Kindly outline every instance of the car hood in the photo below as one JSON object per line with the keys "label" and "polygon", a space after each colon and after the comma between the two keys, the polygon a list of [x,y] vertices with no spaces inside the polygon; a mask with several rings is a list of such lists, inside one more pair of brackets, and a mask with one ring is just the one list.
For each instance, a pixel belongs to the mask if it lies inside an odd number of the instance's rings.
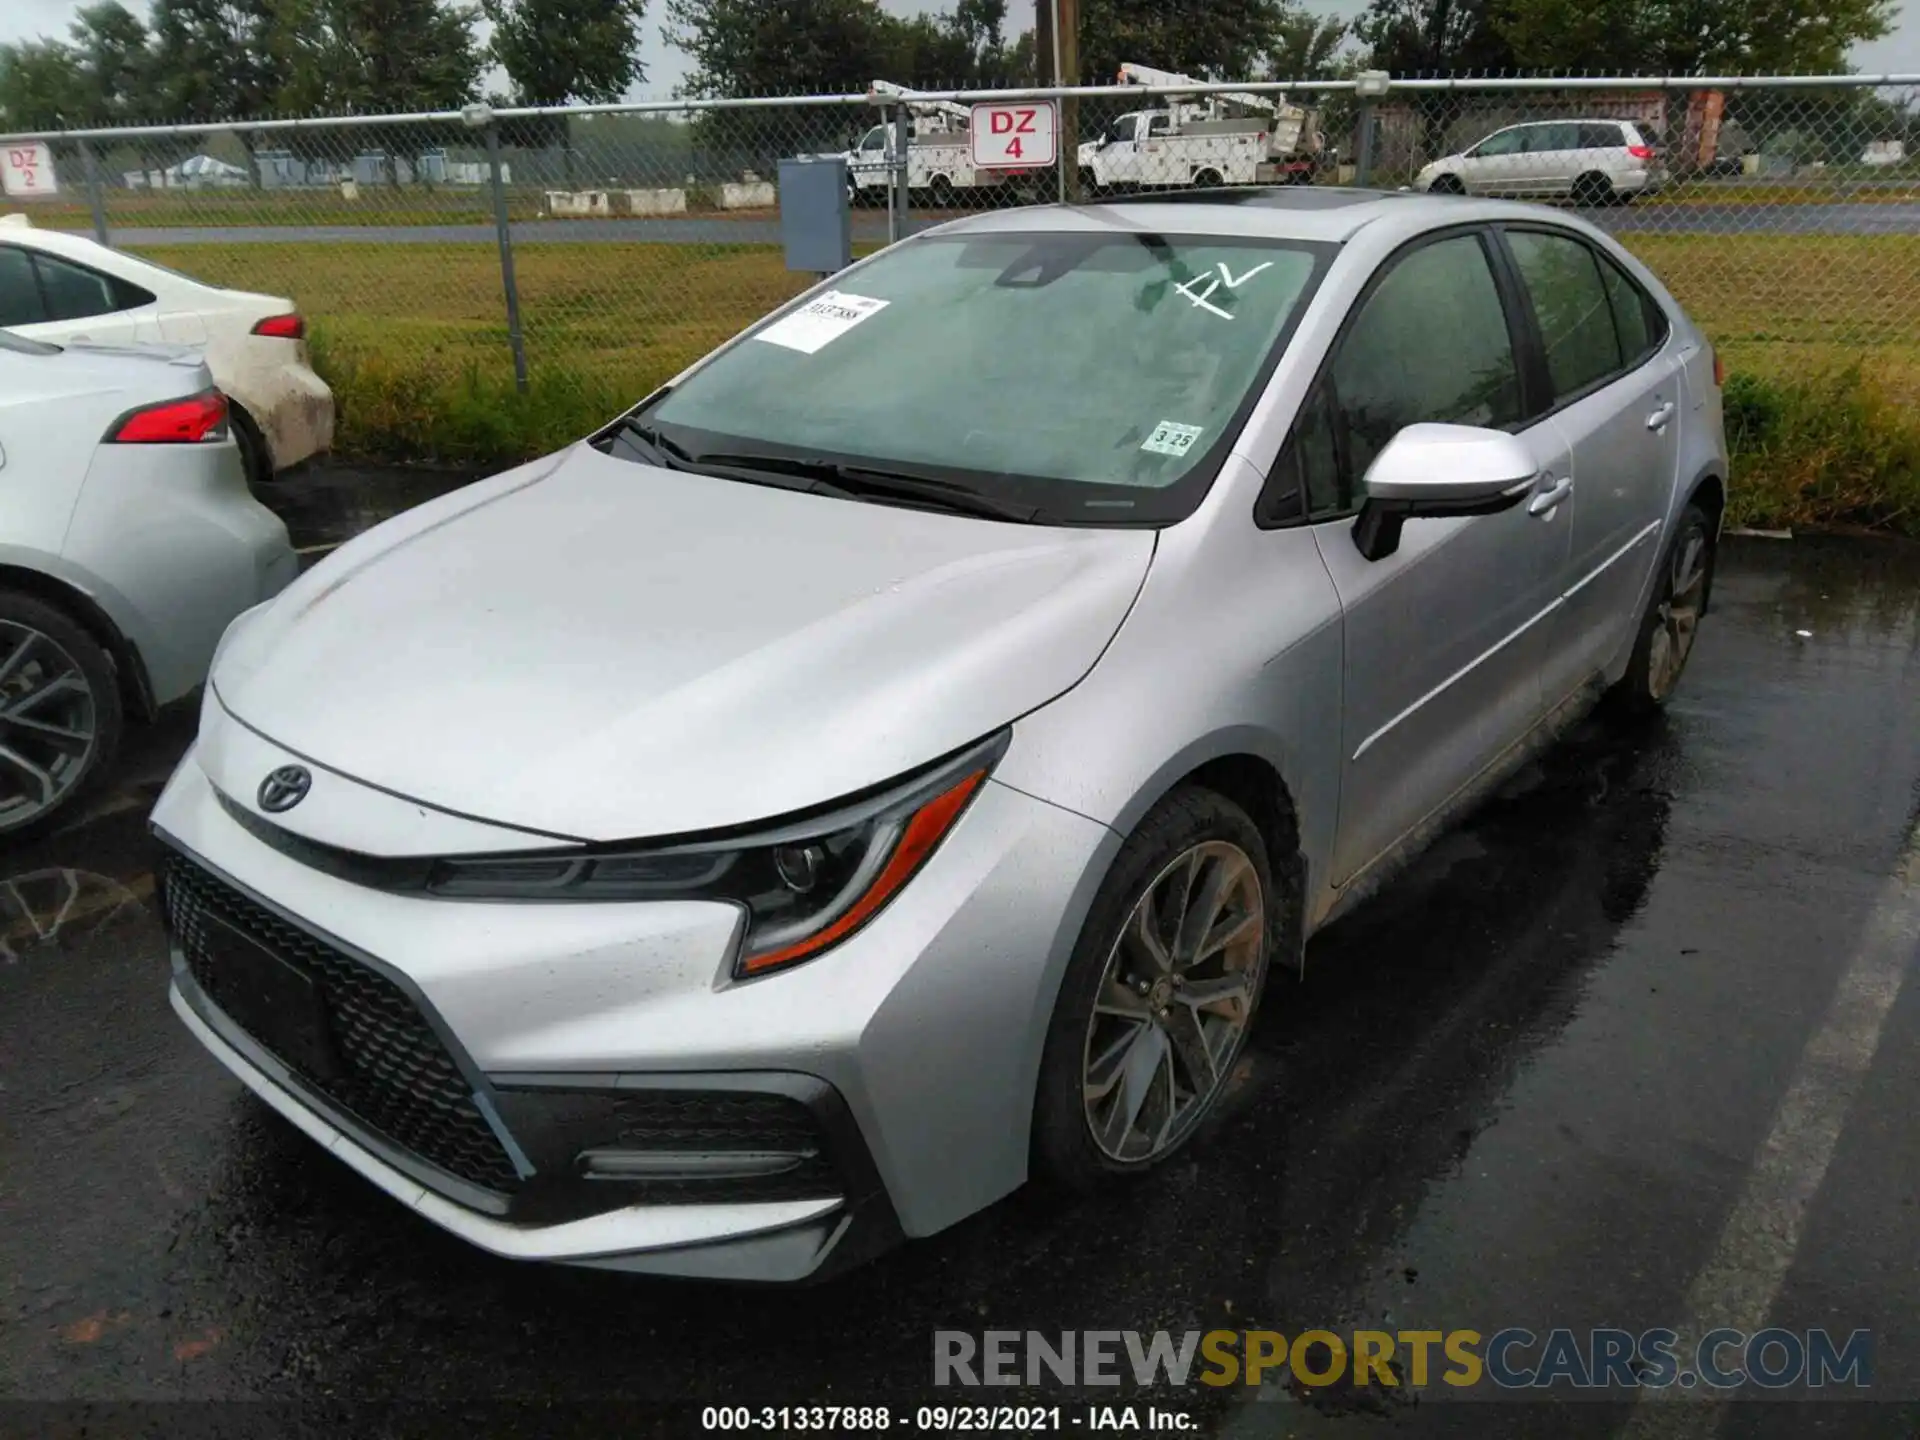
{"label": "car hood", "polygon": [[1030,526],[836,499],[635,464],[580,446],[413,510],[351,542],[229,632],[214,666],[219,702],[246,725],[311,762],[441,809],[559,836],[605,840],[688,833],[789,814],[876,785],[985,735],[1072,687],[1098,659],[1139,591],[1155,548],[1152,531]]}

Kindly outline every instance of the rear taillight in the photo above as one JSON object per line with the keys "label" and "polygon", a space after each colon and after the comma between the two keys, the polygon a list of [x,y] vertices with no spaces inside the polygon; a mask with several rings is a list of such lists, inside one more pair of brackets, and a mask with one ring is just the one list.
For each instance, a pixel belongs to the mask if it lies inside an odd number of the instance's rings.
{"label": "rear taillight", "polygon": [[1627,146],[1627,152],[1631,157],[1640,160],[1649,160],[1653,158],[1655,152],[1651,146],[1641,144]]}
{"label": "rear taillight", "polygon": [[227,432],[228,404],[226,397],[217,390],[209,390],[193,396],[139,408],[121,417],[105,438],[108,443],[137,444],[162,444],[193,443],[224,438]]}
{"label": "rear taillight", "polygon": [[1714,382],[1717,388],[1724,388],[1726,378],[1726,374],[1724,361],[1716,349],[1712,353],[1712,366]]}
{"label": "rear taillight", "polygon": [[288,313],[263,318],[252,327],[252,335],[299,340],[305,337],[304,319],[298,313]]}

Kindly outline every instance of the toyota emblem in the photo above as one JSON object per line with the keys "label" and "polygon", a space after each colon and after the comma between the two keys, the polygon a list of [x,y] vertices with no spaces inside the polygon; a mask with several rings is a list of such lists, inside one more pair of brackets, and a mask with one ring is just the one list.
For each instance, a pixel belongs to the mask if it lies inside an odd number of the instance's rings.
{"label": "toyota emblem", "polygon": [[276,768],[262,781],[258,791],[258,802],[262,810],[272,813],[284,812],[295,806],[308,794],[312,779],[310,772],[304,766],[293,765]]}

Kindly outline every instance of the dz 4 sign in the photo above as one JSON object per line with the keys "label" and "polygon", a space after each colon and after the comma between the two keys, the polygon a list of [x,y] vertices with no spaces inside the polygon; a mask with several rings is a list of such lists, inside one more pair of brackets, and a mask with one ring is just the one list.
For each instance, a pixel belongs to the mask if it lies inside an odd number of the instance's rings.
{"label": "dz 4 sign", "polygon": [[1056,106],[1054,101],[993,102],[974,103],[970,113],[971,162],[976,169],[1010,169],[1039,167],[1054,164],[1057,152]]}
{"label": "dz 4 sign", "polygon": [[0,147],[0,191],[11,197],[29,197],[57,194],[57,186],[50,148],[45,142],[13,142]]}

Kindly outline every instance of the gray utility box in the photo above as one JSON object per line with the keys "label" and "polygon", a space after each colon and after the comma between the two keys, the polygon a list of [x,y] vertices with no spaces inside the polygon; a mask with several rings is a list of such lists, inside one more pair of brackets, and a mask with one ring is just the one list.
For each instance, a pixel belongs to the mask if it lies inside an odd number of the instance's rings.
{"label": "gray utility box", "polygon": [[851,263],[851,227],[847,164],[840,156],[815,159],[783,159],[779,162],[778,200],[786,269],[832,275]]}

